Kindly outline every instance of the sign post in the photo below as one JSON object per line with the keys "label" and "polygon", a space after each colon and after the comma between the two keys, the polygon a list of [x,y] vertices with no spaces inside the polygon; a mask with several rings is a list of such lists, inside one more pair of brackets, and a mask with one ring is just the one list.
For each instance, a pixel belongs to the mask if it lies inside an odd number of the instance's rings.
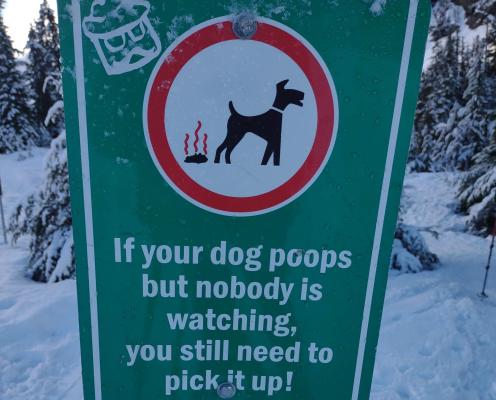
{"label": "sign post", "polygon": [[85,400],[264,398],[299,399],[367,399],[369,395],[389,261],[419,83],[430,13],[428,0],[389,2],[381,15],[374,15],[362,0],[347,2],[311,1],[260,2],[220,0],[211,2],[144,0],[59,0],[71,188],[78,273],[78,292]]}
{"label": "sign post", "polygon": [[487,298],[488,296],[486,293],[486,289],[489,273],[489,272],[491,265],[492,256],[495,242],[496,232],[496,218],[492,218],[490,225],[489,229],[490,228],[489,232],[492,237],[489,251],[488,260],[485,268],[485,272],[482,290],[480,296],[483,298]]}
{"label": "sign post", "polygon": [[2,230],[3,234],[4,244],[8,244],[7,235],[7,230],[6,226],[5,219],[3,204],[3,193],[1,179],[0,180],[0,217],[2,226]]}

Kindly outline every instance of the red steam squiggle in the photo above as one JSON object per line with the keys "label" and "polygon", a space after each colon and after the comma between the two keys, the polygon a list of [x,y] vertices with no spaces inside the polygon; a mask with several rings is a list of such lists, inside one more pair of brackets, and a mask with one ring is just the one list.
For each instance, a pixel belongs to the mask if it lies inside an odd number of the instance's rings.
{"label": "red steam squiggle", "polygon": [[206,156],[208,154],[208,150],[207,141],[208,137],[207,133],[204,133],[203,146],[203,151]]}
{"label": "red steam squiggle", "polygon": [[190,133],[186,133],[184,143],[184,151],[186,156],[188,156],[189,152],[189,148],[188,144],[190,135],[188,134]]}
{"label": "red steam squiggle", "polygon": [[201,121],[198,121],[198,125],[196,130],[195,131],[195,137],[194,146],[195,154],[198,153],[198,148],[199,136],[198,134],[202,126],[202,125]]}

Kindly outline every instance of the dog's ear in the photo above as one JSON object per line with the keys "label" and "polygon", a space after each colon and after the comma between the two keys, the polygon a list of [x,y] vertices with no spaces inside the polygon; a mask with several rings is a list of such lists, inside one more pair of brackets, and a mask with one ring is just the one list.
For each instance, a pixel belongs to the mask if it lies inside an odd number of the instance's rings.
{"label": "dog's ear", "polygon": [[289,79],[285,79],[287,80],[284,80],[278,83],[277,86],[278,89],[284,89],[287,84],[289,81]]}

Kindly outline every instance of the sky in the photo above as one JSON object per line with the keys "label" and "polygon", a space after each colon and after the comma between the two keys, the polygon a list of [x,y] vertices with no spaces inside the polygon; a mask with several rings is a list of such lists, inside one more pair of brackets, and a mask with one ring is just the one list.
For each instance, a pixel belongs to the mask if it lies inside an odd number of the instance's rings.
{"label": "sky", "polygon": [[[8,29],[8,32],[12,39],[15,48],[19,50],[23,49],[27,41],[30,25],[37,17],[41,0],[6,0],[6,6],[3,12],[4,21]],[[56,11],[56,0],[48,0],[49,5]]]}

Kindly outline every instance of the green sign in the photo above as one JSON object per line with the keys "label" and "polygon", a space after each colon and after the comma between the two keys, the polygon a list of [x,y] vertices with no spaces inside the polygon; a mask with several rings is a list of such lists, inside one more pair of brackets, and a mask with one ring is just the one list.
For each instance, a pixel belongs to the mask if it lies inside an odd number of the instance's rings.
{"label": "green sign", "polygon": [[265,1],[59,0],[72,199],[78,274],[78,292],[85,400],[264,398],[299,399],[367,399],[369,395],[389,261],[424,52],[430,9],[428,0],[392,1],[381,11],[363,1]]}

